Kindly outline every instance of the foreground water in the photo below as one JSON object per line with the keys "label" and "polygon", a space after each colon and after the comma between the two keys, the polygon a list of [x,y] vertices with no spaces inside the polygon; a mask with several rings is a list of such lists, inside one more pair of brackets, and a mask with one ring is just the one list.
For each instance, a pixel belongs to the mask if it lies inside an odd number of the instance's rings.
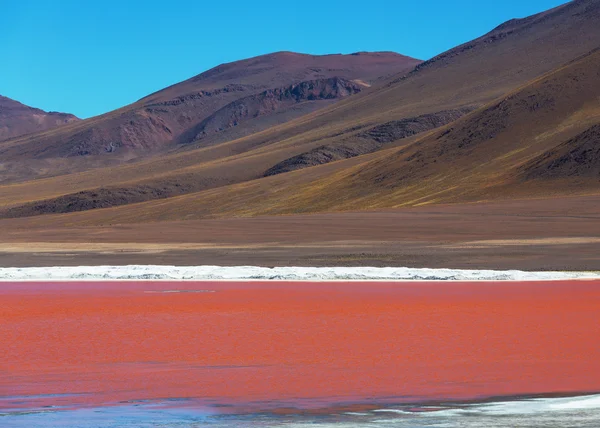
{"label": "foreground water", "polygon": [[[0,427],[154,427],[223,426],[274,427],[278,426],[503,427],[599,427],[600,396],[582,393],[600,391],[600,280],[542,282],[370,282],[366,283],[262,282],[8,282],[0,283]],[[476,402],[483,397],[521,397],[544,393],[546,398],[528,399],[505,398]]]}

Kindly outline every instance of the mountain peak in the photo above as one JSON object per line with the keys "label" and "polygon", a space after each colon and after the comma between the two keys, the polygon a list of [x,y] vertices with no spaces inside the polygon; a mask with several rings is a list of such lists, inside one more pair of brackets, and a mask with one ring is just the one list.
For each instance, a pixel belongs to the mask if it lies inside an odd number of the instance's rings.
{"label": "mountain peak", "polygon": [[357,76],[366,81],[371,81],[404,70],[410,70],[422,61],[392,52],[359,52],[352,54],[335,54],[317,55],[285,51],[280,51],[221,64],[191,78],[145,97],[140,101],[147,102],[154,102],[160,100],[171,99],[200,89],[209,90],[221,89],[231,85],[241,86],[252,89],[265,89],[282,86],[292,83],[329,77],[335,74],[343,78],[353,79]]}
{"label": "mountain peak", "polygon": [[47,112],[37,108],[30,107],[16,100],[0,95],[0,141],[36,132],[43,131],[79,120],[75,115],[53,111]]}

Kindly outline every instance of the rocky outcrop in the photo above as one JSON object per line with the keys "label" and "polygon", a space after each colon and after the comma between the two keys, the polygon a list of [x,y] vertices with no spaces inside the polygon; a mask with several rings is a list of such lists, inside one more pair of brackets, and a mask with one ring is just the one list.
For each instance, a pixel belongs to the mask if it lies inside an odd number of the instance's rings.
{"label": "rocky outcrop", "polygon": [[160,107],[171,106],[169,107],[191,104],[195,101],[207,98],[217,97],[223,94],[228,94],[237,92],[242,93],[245,91],[250,91],[256,89],[251,86],[245,85],[237,85],[231,84],[224,87],[208,91],[206,90],[180,96],[170,100],[148,104],[146,110],[152,113],[156,109],[161,112]]}
{"label": "rocky outcrop", "polygon": [[320,146],[308,152],[287,159],[277,164],[265,172],[265,176],[270,176],[305,168],[324,164],[373,152],[382,148],[382,146],[444,125],[454,121],[473,110],[473,108],[463,108],[465,109],[449,110],[385,123],[361,132],[339,143]]}
{"label": "rocky outcrop", "polygon": [[[196,76],[149,95],[132,104],[51,133],[39,133],[17,143],[0,147],[0,156],[4,162],[37,162],[41,160],[70,157],[70,163],[54,162],[61,170],[46,170],[52,175],[103,165],[115,165],[180,149],[182,144],[189,144],[198,137],[203,145],[215,144],[243,137],[297,118],[336,101],[346,94],[356,92],[360,84],[347,82],[373,82],[385,76],[413,68],[420,60],[389,52],[363,53],[359,55],[308,55],[289,52],[279,52],[220,65]],[[15,133],[2,128],[3,124],[0,119],[0,139],[13,137]],[[31,166],[27,171],[33,177],[47,174]],[[333,80],[336,76],[347,81]]]}
{"label": "rocky outcrop", "polygon": [[366,88],[364,84],[338,77],[306,81],[279,88],[271,89],[235,101],[222,108],[197,125],[188,135],[188,141],[180,141],[184,143],[195,142],[214,135],[251,120],[276,113],[295,106],[300,103],[333,100],[338,100],[357,93]]}
{"label": "rocky outcrop", "polygon": [[523,180],[566,178],[580,177],[600,179],[600,123],[593,126],[571,139],[559,145],[553,149],[535,158],[528,162],[519,169]]}
{"label": "rocky outcrop", "polygon": [[0,211],[0,218],[7,218],[26,217],[47,214],[65,213],[112,207],[156,199],[161,199],[189,192],[192,188],[190,184],[170,183],[164,183],[159,186],[141,185],[128,188],[102,188],[69,194],[55,198],[25,204]]}
{"label": "rocky outcrop", "polygon": [[96,155],[107,153],[120,152],[124,150],[151,150],[160,146],[164,140],[173,137],[172,125],[169,120],[157,115],[141,111],[125,114],[101,126],[90,126],[70,135],[59,153],[59,157],[70,157]]}

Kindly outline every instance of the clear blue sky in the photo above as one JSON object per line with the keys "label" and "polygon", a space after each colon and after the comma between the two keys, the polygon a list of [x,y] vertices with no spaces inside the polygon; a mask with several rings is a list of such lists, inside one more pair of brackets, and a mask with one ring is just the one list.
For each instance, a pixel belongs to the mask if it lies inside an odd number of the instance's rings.
{"label": "clear blue sky", "polygon": [[0,0],[0,94],[43,109],[70,112],[84,118],[99,114],[130,103],[152,92],[200,73],[218,64],[281,50],[317,54],[365,51],[394,51],[423,59],[429,58],[454,46],[479,36],[508,19],[525,16],[562,4],[565,0],[410,0],[306,0],[302,1],[274,0],[117,0]]}

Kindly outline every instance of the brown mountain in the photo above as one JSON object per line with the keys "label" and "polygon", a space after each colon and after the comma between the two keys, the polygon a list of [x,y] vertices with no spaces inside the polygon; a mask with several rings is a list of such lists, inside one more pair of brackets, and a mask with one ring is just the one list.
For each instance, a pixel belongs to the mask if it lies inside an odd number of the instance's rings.
{"label": "brown mountain", "polygon": [[364,98],[352,100],[337,105],[335,109],[326,110],[316,119],[299,125],[293,130],[298,139],[315,134],[317,129],[322,129],[325,136],[334,126],[340,134],[360,126],[370,126],[458,108],[481,106],[521,86],[538,77],[559,67],[600,46],[600,27],[596,24],[600,19],[600,0],[577,0],[539,14],[522,19],[515,19],[499,26],[488,34],[443,53],[421,64],[408,74],[400,73],[381,88],[366,94]]}
{"label": "brown mountain", "polygon": [[[316,56],[284,52],[279,52],[219,66],[188,80],[165,89],[121,109],[56,130],[9,141],[0,145],[0,155],[11,164],[44,165],[43,171],[48,171],[52,174],[108,164],[113,164],[174,149],[180,144],[188,145],[198,138],[203,145],[247,135],[313,111],[365,88],[382,77],[401,70],[410,70],[421,61],[390,52]],[[72,158],[68,167],[59,159]],[[23,167],[22,178],[26,178],[30,172]]]}
{"label": "brown mountain", "polygon": [[369,86],[361,80],[352,81],[338,77],[332,77],[295,83],[286,87],[271,89],[235,101],[220,109],[195,126],[184,133],[178,138],[178,142],[184,144],[197,143],[205,146],[209,140],[213,143],[236,139],[275,125],[280,124],[346,97],[360,92]]}
{"label": "brown mountain", "polygon": [[[424,205],[438,203],[474,202],[482,200],[600,193],[600,84],[600,49],[553,71],[461,118],[443,128],[399,149],[390,149],[375,158],[346,169],[341,173],[300,186],[291,186],[289,194],[294,196],[268,205],[271,212],[296,212],[308,207],[318,206],[322,209],[336,210]],[[242,201],[246,210],[251,209],[249,201]]]}
{"label": "brown mountain", "polygon": [[535,157],[520,168],[522,178],[526,180],[572,178],[586,178],[591,187],[596,187],[600,181],[600,123],[594,125],[565,142]]}
{"label": "brown mountain", "polygon": [[[457,172],[450,141],[457,131],[438,138],[435,129],[516,90],[600,46],[600,0],[579,0],[528,18],[510,21],[478,39],[444,53],[418,66],[410,72],[404,71],[356,95],[281,125],[273,126],[273,115],[260,115],[274,100],[285,109],[295,105],[290,86],[275,90],[262,90],[226,103],[183,132],[181,127],[179,141],[188,149],[184,152],[109,169],[104,168],[0,189],[0,202],[12,206],[32,202],[24,212],[59,212],[86,210],[190,194],[189,201],[202,201],[202,209],[192,208],[192,215],[176,208],[163,216],[160,210],[149,209],[152,215],[164,217],[240,214],[311,211],[443,201],[437,189],[416,181],[435,169],[443,183],[446,172],[454,176]],[[281,73],[307,83],[300,88],[328,81],[315,79],[315,67],[306,68],[306,61],[351,62],[364,56],[370,66],[381,61],[389,65],[390,54],[312,57],[281,53],[222,66],[141,100],[143,108],[116,112],[53,132],[61,137],[56,146],[44,144],[40,134],[30,141],[12,141],[4,145],[5,153],[14,153],[22,158],[30,147],[44,157],[68,147],[85,151],[89,140],[78,138],[70,143],[74,129],[83,129],[82,133],[94,137],[112,121],[124,127],[121,115],[143,114],[159,123],[157,110],[186,111],[188,103],[213,102],[214,97],[198,92],[189,97],[190,88],[202,81],[206,92],[219,91],[217,82],[238,81],[261,87],[257,82],[266,76],[280,84]],[[473,139],[479,133],[492,135],[502,123],[505,111],[492,109],[483,120],[465,125],[465,136]],[[390,170],[387,178],[366,176],[370,167],[361,165],[359,174],[352,168],[377,156],[378,151],[388,149],[381,171]],[[257,132],[249,123],[263,119],[269,128],[242,138],[234,133],[246,126]],[[438,157],[435,147],[443,144],[448,161]],[[174,198],[172,202],[160,202],[161,209],[187,201]],[[122,147],[107,146],[111,157],[123,152]],[[161,129],[173,139],[175,125]],[[461,120],[474,120],[482,113],[478,110]],[[231,131],[231,141],[222,142],[217,139]],[[415,157],[406,162],[402,156],[415,150]],[[326,169],[313,167],[338,160]],[[346,195],[344,182],[352,184],[350,193]],[[340,188],[340,193],[329,195],[328,189]],[[392,148],[404,145],[398,155]],[[235,199],[223,198],[223,194],[235,195]],[[395,189],[393,198],[389,196],[389,188]],[[480,158],[493,154],[481,151]],[[424,161],[436,166],[421,167]],[[347,163],[338,161],[357,156]],[[281,191],[267,190],[276,185]],[[298,174],[303,167],[307,172]]]}
{"label": "brown mountain", "polygon": [[0,95],[0,141],[5,140],[23,135],[47,130],[56,127],[78,121],[79,119],[73,115],[64,113],[54,112],[48,112],[35,108],[30,107],[9,98]]}
{"label": "brown mountain", "polygon": [[[491,220],[510,204],[512,216],[543,207],[543,219],[550,219],[552,202],[534,202],[540,198],[555,198],[562,214],[550,223],[560,225],[563,239],[571,230],[579,237],[583,229],[569,229],[572,216],[568,197],[582,195],[577,204],[592,214],[600,192],[598,141],[600,85],[600,0],[579,0],[531,17],[507,22],[482,37],[440,55],[408,71],[402,71],[363,90],[363,79],[304,76],[298,83],[265,88],[222,105],[174,139],[180,151],[119,166],[86,171],[0,187],[1,216],[31,218],[2,220],[3,224],[39,230],[50,227],[56,235],[76,227],[78,233],[100,225],[117,225],[124,230],[138,223],[152,222],[157,236],[172,229],[174,221],[183,221],[178,227],[218,216],[226,229],[227,219],[263,215],[331,212],[328,222],[349,217],[336,212],[448,204],[474,203],[497,200]],[[274,124],[271,119],[317,96],[325,104],[332,91],[346,98],[299,117]],[[153,104],[174,102],[178,106],[187,101],[157,93],[139,102]],[[428,227],[407,211],[398,211],[398,221],[409,221],[425,231]],[[284,224],[309,223],[319,230],[319,217],[292,217]],[[477,203],[472,208],[438,208],[456,218],[464,211],[479,213]],[[4,150],[23,149],[28,142],[11,140]],[[439,234],[450,236],[453,228],[448,219]],[[269,128],[254,127],[252,121],[266,118]],[[502,239],[502,227],[498,225],[493,239]],[[490,237],[482,227],[478,240]],[[246,127],[250,130],[246,136],[235,134]],[[433,208],[426,214],[435,219],[437,210]],[[482,204],[481,215],[487,215],[487,205]],[[230,74],[230,67],[214,73]],[[365,228],[378,228],[377,224],[364,224]],[[271,216],[255,223],[274,221]],[[511,202],[531,198],[531,203]],[[366,212],[361,221],[369,221]]]}

